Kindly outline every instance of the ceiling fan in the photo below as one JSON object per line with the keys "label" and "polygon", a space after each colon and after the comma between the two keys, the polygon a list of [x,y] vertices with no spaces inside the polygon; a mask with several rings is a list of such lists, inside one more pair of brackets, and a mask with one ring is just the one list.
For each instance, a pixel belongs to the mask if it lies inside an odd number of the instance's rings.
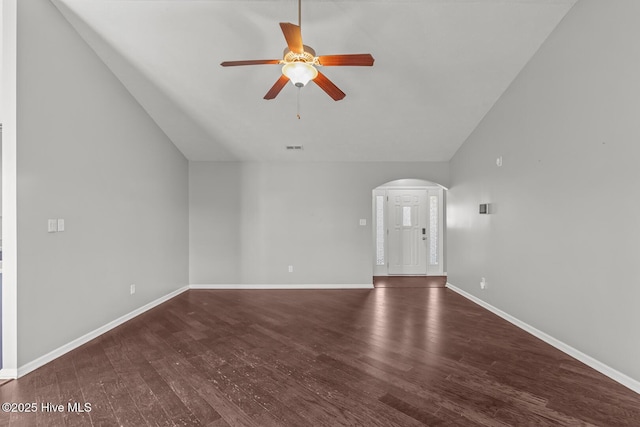
{"label": "ceiling fan", "polygon": [[339,88],[317,69],[318,66],[373,66],[374,60],[371,54],[349,54],[316,56],[314,49],[303,44],[301,33],[301,0],[298,0],[298,25],[290,23],[279,23],[288,47],[284,49],[283,59],[260,60],[227,61],[220,63],[222,67],[235,66],[272,64],[283,65],[282,74],[276,82],[266,94],[263,99],[274,99],[290,80],[298,88],[304,87],[309,81],[313,81],[332,98],[336,101],[343,99],[346,95]]}

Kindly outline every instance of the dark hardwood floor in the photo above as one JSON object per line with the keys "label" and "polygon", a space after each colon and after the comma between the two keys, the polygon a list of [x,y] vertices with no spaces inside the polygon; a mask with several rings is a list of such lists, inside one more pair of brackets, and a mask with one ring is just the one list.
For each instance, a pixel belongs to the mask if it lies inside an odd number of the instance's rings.
{"label": "dark hardwood floor", "polygon": [[[0,425],[31,426],[146,426],[277,426],[533,426],[556,425],[640,426],[640,396],[445,288],[379,288],[371,290],[190,290],[31,373],[0,387],[0,402],[36,403],[36,413],[0,413]],[[69,412],[67,404],[90,404],[91,412]],[[54,405],[63,405],[64,412],[50,412]]]}
{"label": "dark hardwood floor", "polygon": [[374,287],[393,287],[397,288],[418,287],[425,287],[430,288],[435,287],[444,288],[446,285],[447,276],[426,276],[373,276],[373,283]]}

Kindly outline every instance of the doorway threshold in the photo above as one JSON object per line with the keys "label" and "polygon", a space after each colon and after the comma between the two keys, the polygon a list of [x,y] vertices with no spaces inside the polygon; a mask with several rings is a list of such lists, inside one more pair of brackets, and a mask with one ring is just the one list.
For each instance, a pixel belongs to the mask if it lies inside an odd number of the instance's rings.
{"label": "doorway threshold", "polygon": [[373,282],[374,288],[416,288],[420,287],[427,288],[445,288],[447,276],[413,276],[404,275],[400,276],[373,276]]}

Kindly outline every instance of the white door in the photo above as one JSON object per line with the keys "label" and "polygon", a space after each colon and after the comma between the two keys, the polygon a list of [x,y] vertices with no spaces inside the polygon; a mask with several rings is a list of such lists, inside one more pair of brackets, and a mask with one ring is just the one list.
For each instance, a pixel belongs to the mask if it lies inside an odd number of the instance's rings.
{"label": "white door", "polygon": [[388,190],[388,255],[389,259],[388,274],[395,275],[427,275],[427,240],[428,236],[427,213],[427,190]]}

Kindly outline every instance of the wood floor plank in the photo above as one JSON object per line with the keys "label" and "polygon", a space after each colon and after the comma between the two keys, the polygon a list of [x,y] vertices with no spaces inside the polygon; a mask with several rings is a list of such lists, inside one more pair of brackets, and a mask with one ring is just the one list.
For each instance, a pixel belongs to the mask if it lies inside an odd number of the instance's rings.
{"label": "wood floor plank", "polygon": [[65,406],[65,411],[63,415],[64,424],[68,426],[84,426],[91,425],[90,410],[87,413],[86,401],[79,384],[75,369],[70,357],[67,354],[59,359],[60,363],[55,372],[60,394],[60,403]]}
{"label": "wood floor plank", "polygon": [[[260,348],[267,348],[272,350],[268,354],[256,353],[261,357],[257,359],[245,353],[245,357],[249,364],[271,366],[279,373],[294,377],[298,382],[290,388],[298,391],[296,398],[297,405],[301,403],[299,391],[304,390],[312,397],[314,404],[323,406],[324,413],[339,410],[331,415],[333,419],[346,425],[353,425],[354,420],[348,418],[351,412],[359,414],[360,422],[366,425],[374,426],[379,425],[412,425],[412,421],[398,414],[385,414],[381,417],[379,412],[375,412],[376,402],[370,399],[361,399],[362,391],[349,386],[349,380],[345,373],[329,368],[324,363],[318,364],[319,358],[315,358],[307,352],[300,353],[287,351],[287,352],[278,351],[278,347],[271,347],[268,342],[261,342],[259,336],[243,336],[243,339],[256,344]],[[349,402],[349,406],[340,410],[343,402]],[[325,390],[333,391],[325,394]],[[272,363],[275,359],[279,363]]]}
{"label": "wood floor plank", "polygon": [[138,354],[138,358],[134,356],[130,358],[129,346],[124,341],[120,347],[112,347],[105,350],[115,370],[119,377],[126,385],[130,391],[130,395],[134,404],[138,409],[147,424],[159,426],[169,426],[173,425],[170,415],[167,414],[165,408],[142,377],[141,373],[152,368],[147,361]]}
{"label": "wood floor plank", "polygon": [[[91,404],[91,412],[89,413],[92,424],[96,426],[103,425],[111,425],[117,422],[117,418],[114,413],[106,392],[102,386],[103,381],[107,381],[111,378],[115,378],[117,374],[113,371],[109,372],[109,365],[105,364],[103,360],[94,357],[98,344],[91,342],[73,352],[78,354],[72,360],[75,367],[79,385],[82,393],[87,402]],[[46,368],[50,368],[47,364]]]}
{"label": "wood floor plank", "polygon": [[525,425],[640,426],[640,396],[581,363],[445,288],[386,287],[369,290],[262,290],[188,291],[19,379],[0,386],[1,402],[91,403],[91,413],[0,413],[0,426],[146,426],[337,426],[356,425],[379,426],[518,426]]}
{"label": "wood floor plank", "polygon": [[392,395],[387,393],[379,399],[381,402],[405,414],[426,425],[432,426],[445,425],[446,421],[435,415],[437,411],[432,413],[426,408],[414,406]]}
{"label": "wood floor plank", "polygon": [[157,372],[165,381],[188,410],[201,425],[208,425],[222,418],[220,414],[205,400],[197,392],[190,383],[189,378],[181,375],[173,368],[174,364],[170,363],[160,364],[158,361],[154,362]]}
{"label": "wood floor plank", "polygon": [[[39,411],[39,403],[36,397],[38,390],[39,373],[31,373],[23,378],[25,381],[13,381],[2,387],[3,396],[2,397],[2,403],[36,403]],[[37,425],[39,419],[42,419],[39,412],[35,413],[7,412],[0,412],[0,424],[5,423],[12,426],[30,426]],[[48,372],[44,375],[49,379],[51,379],[51,374]],[[51,380],[46,383],[51,384]],[[3,417],[6,420],[2,421]]]}

